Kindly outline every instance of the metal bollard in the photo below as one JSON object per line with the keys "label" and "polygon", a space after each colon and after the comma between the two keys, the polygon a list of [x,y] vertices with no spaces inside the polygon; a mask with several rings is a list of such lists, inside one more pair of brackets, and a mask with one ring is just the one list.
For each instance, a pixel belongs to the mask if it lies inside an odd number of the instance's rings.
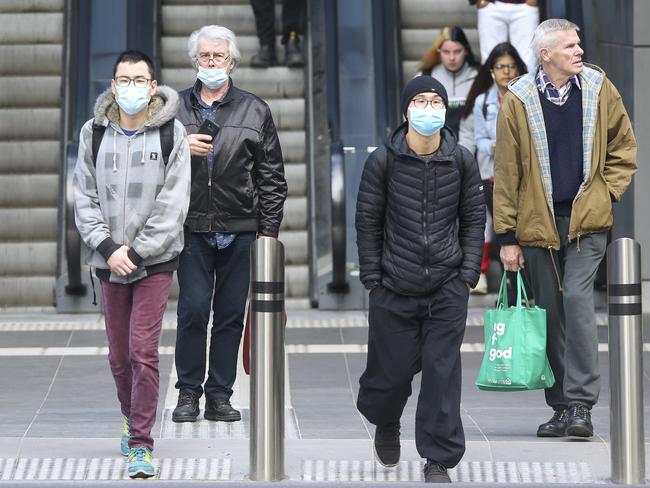
{"label": "metal bollard", "polygon": [[611,243],[607,251],[608,274],[610,392],[611,475],[614,483],[625,484],[640,484],[645,482],[644,406],[643,401],[643,337],[642,320],[640,246],[636,241],[628,238],[620,238]]}
{"label": "metal bollard", "polygon": [[284,478],[284,286],[284,247],[279,240],[268,237],[259,237],[251,247],[251,281],[252,293],[250,331],[251,335],[250,418],[250,479],[257,481],[278,481]]}

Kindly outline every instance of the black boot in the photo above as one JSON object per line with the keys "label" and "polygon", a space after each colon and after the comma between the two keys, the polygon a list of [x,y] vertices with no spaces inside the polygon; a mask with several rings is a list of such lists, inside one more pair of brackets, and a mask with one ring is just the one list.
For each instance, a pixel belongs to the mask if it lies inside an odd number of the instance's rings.
{"label": "black boot", "polygon": [[300,39],[295,32],[291,32],[289,36],[285,45],[285,65],[291,68],[298,68],[304,66],[304,61],[301,47],[300,43]]}
{"label": "black boot", "polygon": [[232,407],[229,400],[216,398],[206,398],[206,402],[204,414],[205,419],[217,421],[230,422],[239,421],[241,420],[241,416],[240,412]]}
{"label": "black boot", "polygon": [[261,68],[266,68],[270,66],[277,64],[276,54],[274,45],[266,44],[261,44],[259,50],[251,59],[250,63],[252,67]]}
{"label": "black boot", "polygon": [[568,409],[557,409],[554,413],[550,420],[540,425],[537,431],[537,437],[563,437],[567,435],[567,431]]}
{"label": "black boot", "polygon": [[567,426],[567,435],[581,437],[592,437],[594,434],[593,426],[591,420],[590,410],[587,406],[580,404],[575,404],[570,407],[569,410]]}
{"label": "black boot", "polygon": [[199,395],[191,390],[180,390],[177,406],[174,410],[172,416],[172,422],[196,422],[200,411],[199,406]]}

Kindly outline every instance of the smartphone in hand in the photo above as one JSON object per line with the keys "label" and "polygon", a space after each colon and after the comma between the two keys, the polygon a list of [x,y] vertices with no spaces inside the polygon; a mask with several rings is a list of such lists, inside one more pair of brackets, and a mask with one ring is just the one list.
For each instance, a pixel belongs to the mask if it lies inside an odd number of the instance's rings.
{"label": "smartphone in hand", "polygon": [[210,135],[212,138],[213,142],[215,138],[220,129],[220,127],[215,123],[208,119],[205,119],[199,128],[198,133],[201,134]]}

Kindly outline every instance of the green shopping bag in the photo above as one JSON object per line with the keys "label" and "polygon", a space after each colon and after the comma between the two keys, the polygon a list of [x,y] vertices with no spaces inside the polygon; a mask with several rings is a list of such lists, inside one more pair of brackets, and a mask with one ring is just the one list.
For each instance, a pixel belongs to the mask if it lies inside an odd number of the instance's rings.
{"label": "green shopping bag", "polygon": [[[484,310],[485,344],[485,354],[475,383],[481,390],[509,391],[541,389],[551,387],[555,380],[546,355],[546,311],[536,306],[530,307],[521,275],[517,272],[517,302],[515,306],[507,306],[506,276],[504,272],[499,293],[496,308]],[[522,293],[525,301],[525,307],[521,304]]]}

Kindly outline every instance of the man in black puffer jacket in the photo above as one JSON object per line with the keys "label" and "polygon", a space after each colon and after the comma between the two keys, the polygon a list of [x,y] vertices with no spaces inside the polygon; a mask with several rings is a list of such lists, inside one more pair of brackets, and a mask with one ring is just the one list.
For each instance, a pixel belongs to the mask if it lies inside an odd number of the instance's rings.
{"label": "man in black puffer jacket", "polygon": [[449,482],[446,470],[459,462],[465,450],[464,434],[460,416],[461,364],[460,349],[465,329],[469,291],[478,281],[483,245],[485,218],[484,197],[477,163],[469,151],[458,144],[452,131],[444,126],[447,95],[443,86],[429,75],[412,79],[402,93],[402,108],[407,120],[394,131],[387,143],[371,154],[365,165],[358,195],[356,221],[361,280],[369,292],[369,331],[367,367],[361,378],[357,405],[361,413],[376,426],[375,455],[384,466],[396,466],[400,455],[400,417],[410,393],[412,377],[422,369],[422,379],[416,417],[416,445],[421,457],[426,458],[425,481]]}

